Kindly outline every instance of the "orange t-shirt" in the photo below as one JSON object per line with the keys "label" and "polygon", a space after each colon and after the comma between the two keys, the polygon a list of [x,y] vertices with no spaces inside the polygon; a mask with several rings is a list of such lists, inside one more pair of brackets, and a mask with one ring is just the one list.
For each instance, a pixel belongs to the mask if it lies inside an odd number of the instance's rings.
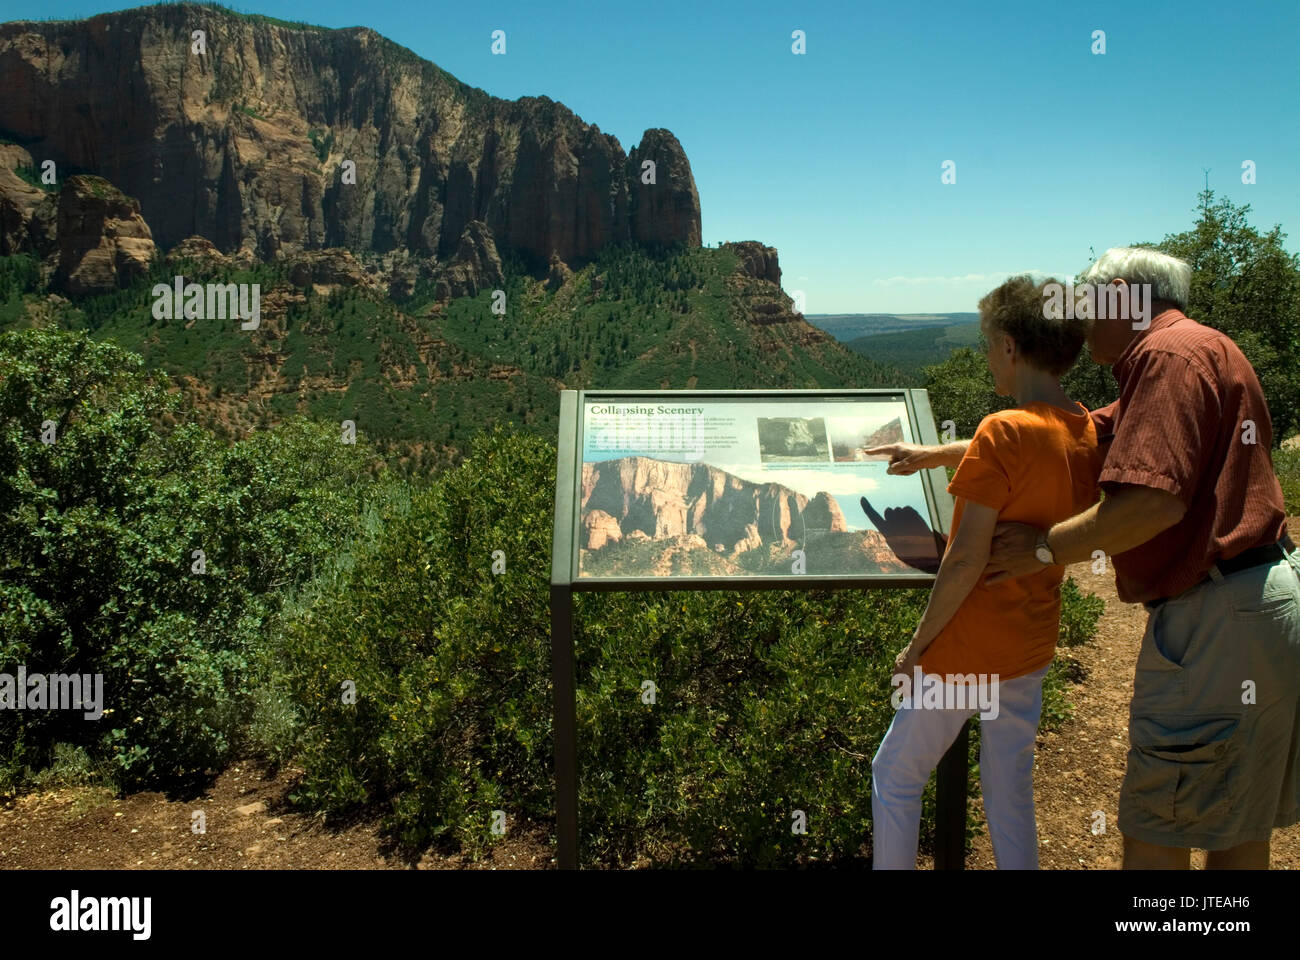
{"label": "orange t-shirt", "polygon": [[[949,544],[960,525],[965,499],[997,510],[999,522],[1021,522],[1045,529],[1086,509],[1096,501],[1101,462],[1093,420],[1081,404],[1074,414],[1046,403],[1036,402],[990,415],[982,421],[947,490],[957,498]],[[1035,672],[1052,661],[1059,632],[1060,588],[1065,568],[1053,566],[988,587],[978,582],[954,616],[922,654],[920,664],[925,674],[996,674],[1004,680]]]}

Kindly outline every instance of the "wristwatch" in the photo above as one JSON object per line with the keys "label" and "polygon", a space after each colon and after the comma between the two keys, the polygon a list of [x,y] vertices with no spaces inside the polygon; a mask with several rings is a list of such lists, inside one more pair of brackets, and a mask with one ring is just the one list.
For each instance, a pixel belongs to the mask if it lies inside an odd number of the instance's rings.
{"label": "wristwatch", "polygon": [[1055,565],[1056,561],[1054,556],[1048,543],[1048,531],[1042,531],[1038,536],[1035,549],[1035,555],[1040,562],[1045,565]]}

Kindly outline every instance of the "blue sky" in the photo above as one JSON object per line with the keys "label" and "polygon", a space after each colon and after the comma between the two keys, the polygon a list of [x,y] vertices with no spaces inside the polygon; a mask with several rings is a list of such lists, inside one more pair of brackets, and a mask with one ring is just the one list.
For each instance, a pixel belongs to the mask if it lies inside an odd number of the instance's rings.
{"label": "blue sky", "polygon": [[[1087,266],[1090,250],[1159,238],[1190,227],[1206,167],[1215,192],[1252,207],[1251,223],[1262,230],[1280,222],[1292,252],[1300,248],[1300,2],[1289,0],[1055,3],[780,3],[764,2],[438,3],[265,0],[236,9],[329,26],[367,25],[496,97],[548,95],[631,148],[649,127],[667,127],[679,138],[691,162],[700,196],[704,242],[756,239],[778,248],[786,292],[803,291],[805,313],[972,311],[979,297],[1010,273],[1036,271],[1064,276]],[[2,2],[0,18],[87,16],[137,4],[55,0]],[[506,30],[507,53],[491,55],[491,32]],[[1106,54],[1091,53],[1093,30],[1105,30]],[[807,54],[793,55],[791,33],[805,32]],[[941,164],[955,162],[956,184],[941,184]],[[1245,160],[1256,163],[1256,184],[1241,183]]]}

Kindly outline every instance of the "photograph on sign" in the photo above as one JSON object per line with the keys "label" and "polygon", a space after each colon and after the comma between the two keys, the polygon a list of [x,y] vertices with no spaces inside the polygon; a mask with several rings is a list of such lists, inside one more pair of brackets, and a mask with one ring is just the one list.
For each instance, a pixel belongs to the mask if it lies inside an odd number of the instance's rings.
{"label": "photograph on sign", "polygon": [[877,446],[919,441],[902,393],[859,397],[722,399],[585,399],[582,412],[582,464],[579,485],[579,577],[789,576],[793,572],[827,576],[906,575],[936,570],[941,549],[931,530],[931,515],[921,475],[888,476],[888,456],[866,452]]}

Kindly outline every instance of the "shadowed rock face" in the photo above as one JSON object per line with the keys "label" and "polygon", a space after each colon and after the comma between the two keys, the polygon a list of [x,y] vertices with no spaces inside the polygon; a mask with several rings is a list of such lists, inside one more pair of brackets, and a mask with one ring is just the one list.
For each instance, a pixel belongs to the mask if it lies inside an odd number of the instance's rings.
{"label": "shadowed rock face", "polygon": [[57,287],[75,296],[106,292],[129,284],[132,280],[148,271],[155,255],[155,246],[148,226],[141,217],[138,203],[99,177],[73,176],[66,181],[58,196],[57,230],[59,258],[55,281]]}
{"label": "shadowed rock face", "polygon": [[16,171],[20,168],[33,169],[33,159],[27,151],[15,145],[0,145],[0,256],[29,251],[43,255],[49,252],[53,245],[57,210],[57,199],[22,179]]}
{"label": "shadowed rock face", "polygon": [[435,294],[439,302],[463,296],[474,296],[484,287],[504,285],[504,277],[501,262],[491,234],[486,225],[480,221],[472,220],[466,225],[455,256],[449,264],[437,284]]}
{"label": "shadowed rock face", "polygon": [[[575,268],[616,240],[697,246],[701,243],[699,200],[686,154],[669,130],[650,129],[628,156],[617,140],[546,97],[507,101],[487,96],[366,28],[335,30],[274,24],[206,8],[180,5],[129,10],[80,21],[0,24],[0,132],[21,142],[36,160],[54,159],[61,170],[92,170],[138,200],[155,237],[165,249],[197,234],[227,254],[243,249],[269,261],[285,253],[335,246],[386,252],[403,249],[444,260],[456,255],[469,222],[481,220],[499,247],[512,249],[544,268],[552,254]],[[344,184],[339,171],[344,159],[356,164],[356,185]],[[192,53],[193,30],[205,30],[206,54]],[[642,160],[655,163],[655,184],[642,184]]]}

